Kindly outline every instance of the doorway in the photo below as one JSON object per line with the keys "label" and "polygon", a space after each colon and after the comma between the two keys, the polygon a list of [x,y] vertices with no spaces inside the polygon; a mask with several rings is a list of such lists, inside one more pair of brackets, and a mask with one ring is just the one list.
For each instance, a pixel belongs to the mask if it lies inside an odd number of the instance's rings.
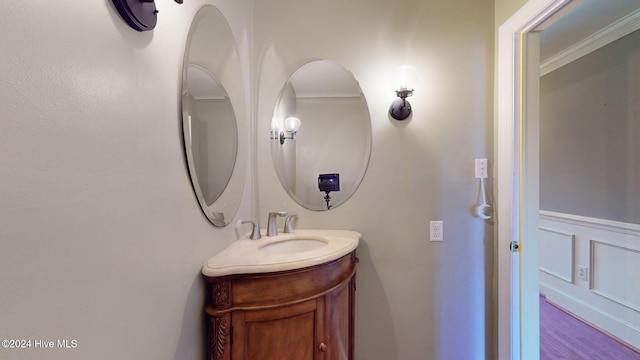
{"label": "doorway", "polygon": [[[538,299],[539,267],[538,238],[539,231],[538,219],[539,209],[538,200],[539,190],[538,136],[539,102],[538,92],[540,63],[539,58],[539,33],[566,13],[580,2],[569,0],[531,0],[500,28],[498,41],[498,140],[496,157],[498,161],[498,220],[499,346],[499,359],[539,359]],[[514,243],[519,249],[514,252],[508,250],[514,248]],[[593,280],[593,274],[589,278],[591,287]]]}
{"label": "doorway", "polygon": [[[633,324],[638,324],[636,313],[640,298],[629,294],[629,288],[640,288],[640,282],[634,285],[634,276],[640,268],[635,265],[640,258],[637,251],[640,238],[637,229],[640,222],[640,198],[638,194],[640,166],[636,154],[640,152],[637,135],[639,109],[634,103],[640,92],[632,74],[640,70],[640,33],[639,29],[640,3],[631,4],[624,0],[614,0],[606,2],[584,2],[540,33],[540,113],[539,120],[540,194],[539,243],[540,292],[547,295],[542,308],[554,311],[546,303],[551,303],[581,320],[577,322],[570,317],[558,316],[567,320],[559,323],[552,317],[541,329],[541,359],[565,358],[589,358],[581,355],[593,342],[598,344],[591,352],[608,351],[611,358],[640,359],[640,354],[633,354],[619,342],[638,345],[640,341]],[[570,338],[563,342],[558,336],[551,336],[561,324],[575,324],[564,328],[564,332],[585,338],[586,346]],[[615,357],[615,353],[626,352],[630,355]]]}

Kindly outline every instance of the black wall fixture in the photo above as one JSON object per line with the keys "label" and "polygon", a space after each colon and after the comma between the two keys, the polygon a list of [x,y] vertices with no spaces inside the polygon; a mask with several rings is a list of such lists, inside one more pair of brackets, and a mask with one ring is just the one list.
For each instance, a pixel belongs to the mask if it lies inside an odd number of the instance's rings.
{"label": "black wall fixture", "polygon": [[[158,11],[156,9],[154,0],[112,0],[115,7],[123,19],[129,26],[138,31],[145,31],[154,29],[157,22],[157,15]],[[175,0],[176,3],[182,4],[184,0]]]}

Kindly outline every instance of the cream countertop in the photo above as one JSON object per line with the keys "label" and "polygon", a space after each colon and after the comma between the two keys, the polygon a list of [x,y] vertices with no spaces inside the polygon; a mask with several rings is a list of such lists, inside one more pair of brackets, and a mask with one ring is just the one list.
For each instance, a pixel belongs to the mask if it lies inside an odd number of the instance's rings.
{"label": "cream countertop", "polygon": [[[297,269],[322,264],[339,258],[355,250],[361,238],[361,234],[355,231],[343,230],[318,230],[296,229],[294,233],[282,233],[270,237],[262,233],[262,238],[258,240],[251,240],[246,236],[234,242],[217,254],[208,259],[202,269],[202,274],[209,277],[217,277],[236,274],[263,273]],[[289,253],[271,253],[260,249],[270,244],[298,239],[307,239],[325,241],[327,245],[313,250]]]}

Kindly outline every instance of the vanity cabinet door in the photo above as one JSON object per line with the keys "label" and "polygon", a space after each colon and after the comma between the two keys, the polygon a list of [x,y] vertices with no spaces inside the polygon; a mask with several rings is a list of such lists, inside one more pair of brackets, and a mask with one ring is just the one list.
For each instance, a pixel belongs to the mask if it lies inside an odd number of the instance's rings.
{"label": "vanity cabinet door", "polygon": [[326,321],[325,327],[326,341],[326,360],[349,360],[354,359],[354,306],[355,278],[352,278],[330,293],[326,295],[325,305]]}
{"label": "vanity cabinet door", "polygon": [[321,265],[300,269],[264,274],[244,274],[208,279],[207,304],[204,309],[208,320],[207,343],[209,360],[354,360],[354,319],[355,279],[357,258],[353,252],[341,258]]}
{"label": "vanity cabinet door", "polygon": [[324,343],[325,301],[324,296],[297,304],[269,309],[240,311],[233,312],[232,319],[233,333],[232,360],[324,360],[327,347]]}

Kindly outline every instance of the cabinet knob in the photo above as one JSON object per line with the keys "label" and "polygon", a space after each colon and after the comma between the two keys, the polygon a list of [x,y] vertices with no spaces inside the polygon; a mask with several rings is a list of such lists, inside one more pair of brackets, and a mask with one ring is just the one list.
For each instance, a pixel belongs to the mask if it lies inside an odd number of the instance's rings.
{"label": "cabinet knob", "polygon": [[322,352],[325,352],[327,348],[327,346],[323,343],[322,342],[319,346],[319,350]]}

